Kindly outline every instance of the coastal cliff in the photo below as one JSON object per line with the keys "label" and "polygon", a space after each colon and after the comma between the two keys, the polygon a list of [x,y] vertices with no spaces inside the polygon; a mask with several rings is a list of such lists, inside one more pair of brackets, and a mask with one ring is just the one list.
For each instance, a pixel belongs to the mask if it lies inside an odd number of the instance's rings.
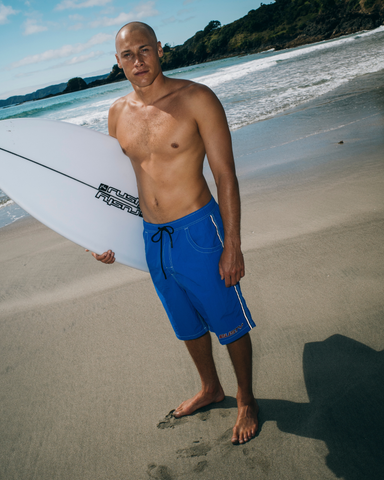
{"label": "coastal cliff", "polygon": [[262,4],[258,9],[252,10],[245,16],[223,27],[218,21],[211,21],[205,28],[186,41],[183,45],[172,47],[166,44],[162,65],[164,70],[171,69],[240,54],[256,53],[273,48],[279,50],[330,39],[364,30],[370,30],[378,27],[384,23],[384,0],[278,0],[268,5]]}

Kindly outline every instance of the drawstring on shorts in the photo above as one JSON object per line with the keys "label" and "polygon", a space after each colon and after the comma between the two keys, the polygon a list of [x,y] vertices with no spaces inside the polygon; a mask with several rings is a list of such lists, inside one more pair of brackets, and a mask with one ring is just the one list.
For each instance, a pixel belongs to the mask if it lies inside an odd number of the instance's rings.
{"label": "drawstring on shorts", "polygon": [[[151,237],[152,242],[156,243],[160,241],[160,258],[162,271],[164,275],[165,279],[167,279],[167,278],[163,265],[163,232],[169,233],[168,234],[170,239],[171,247],[172,249],[173,247],[172,235],[174,232],[174,228],[170,226],[165,226],[163,227],[158,227],[158,231]],[[159,236],[159,238],[155,239],[156,236]]]}

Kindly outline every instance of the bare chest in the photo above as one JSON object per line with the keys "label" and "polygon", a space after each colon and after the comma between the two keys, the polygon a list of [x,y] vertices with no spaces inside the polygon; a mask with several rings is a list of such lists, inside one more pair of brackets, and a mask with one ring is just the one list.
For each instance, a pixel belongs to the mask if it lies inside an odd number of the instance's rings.
{"label": "bare chest", "polygon": [[125,153],[133,160],[139,161],[155,155],[168,155],[174,153],[178,153],[188,148],[198,134],[197,129],[193,121],[184,118],[176,112],[164,111],[154,107],[134,110],[130,114],[125,116],[124,121],[120,123],[117,132],[117,138]]}

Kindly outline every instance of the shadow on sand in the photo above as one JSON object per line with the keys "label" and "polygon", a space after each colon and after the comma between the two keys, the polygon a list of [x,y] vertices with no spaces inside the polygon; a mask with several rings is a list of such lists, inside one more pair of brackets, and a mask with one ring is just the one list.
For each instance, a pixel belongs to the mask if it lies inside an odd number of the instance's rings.
{"label": "shadow on sand", "polygon": [[279,400],[260,400],[260,430],[266,421],[276,421],[279,429],[284,432],[324,441],[329,451],[326,461],[327,465],[334,474],[347,480],[384,480],[384,351],[378,352],[361,343],[340,335],[335,335],[323,341],[305,344],[303,356],[303,368],[309,403],[297,403]]}

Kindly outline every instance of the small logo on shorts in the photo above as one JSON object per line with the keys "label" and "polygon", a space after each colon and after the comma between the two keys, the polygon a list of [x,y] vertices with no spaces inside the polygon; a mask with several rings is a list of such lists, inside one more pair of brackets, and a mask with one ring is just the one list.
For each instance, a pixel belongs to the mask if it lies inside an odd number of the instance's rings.
{"label": "small logo on shorts", "polygon": [[227,333],[219,335],[219,339],[222,339],[227,338],[235,334],[240,330],[242,329],[244,324],[243,323],[237,327],[233,330]]}

